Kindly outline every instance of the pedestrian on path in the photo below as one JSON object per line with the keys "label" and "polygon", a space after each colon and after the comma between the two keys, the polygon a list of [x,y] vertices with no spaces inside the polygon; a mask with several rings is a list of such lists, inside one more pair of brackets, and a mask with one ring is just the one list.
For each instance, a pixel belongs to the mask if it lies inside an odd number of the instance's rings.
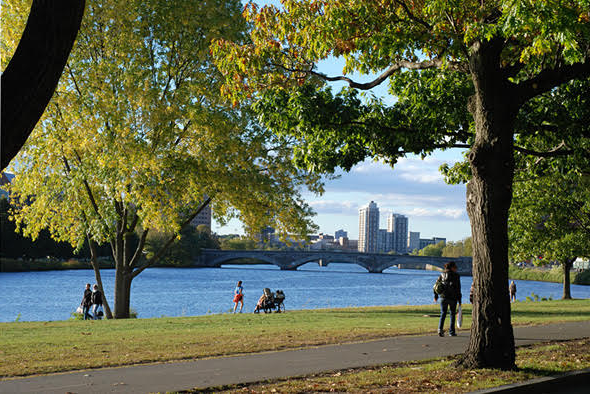
{"label": "pedestrian on path", "polygon": [[233,313],[236,313],[237,307],[239,302],[241,304],[239,312],[241,313],[244,305],[243,296],[244,298],[243,292],[242,281],[238,281],[237,285],[234,292],[234,300],[233,298],[234,304]]}
{"label": "pedestrian on path", "polygon": [[[452,261],[445,264],[445,271],[436,279],[442,283],[441,300],[440,299],[441,312],[438,329],[439,336],[444,337],[444,324],[447,312],[450,308],[450,321],[449,336],[456,336],[455,329],[457,303],[461,306],[461,291],[460,278],[457,272],[457,267],[455,262]],[[436,303],[440,295],[435,291],[434,294],[434,301]]]}
{"label": "pedestrian on path", "polygon": [[516,285],[514,281],[511,281],[510,285],[509,286],[510,301],[512,302],[516,301]]}
{"label": "pedestrian on path", "polygon": [[92,292],[90,288],[90,283],[87,283],[84,291],[83,298],[81,304],[81,308],[82,306],[84,320],[92,320],[92,316],[90,314],[90,310],[92,303]]}

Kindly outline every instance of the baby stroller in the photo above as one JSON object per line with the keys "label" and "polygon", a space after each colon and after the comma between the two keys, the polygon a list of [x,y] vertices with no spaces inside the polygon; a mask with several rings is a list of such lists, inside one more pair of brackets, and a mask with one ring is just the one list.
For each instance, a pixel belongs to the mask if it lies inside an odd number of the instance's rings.
{"label": "baby stroller", "polygon": [[285,311],[284,301],[285,297],[282,290],[277,290],[275,294],[268,288],[263,288],[263,294],[260,298],[253,313],[258,313],[262,310],[265,313],[271,313],[274,309],[278,313]]}

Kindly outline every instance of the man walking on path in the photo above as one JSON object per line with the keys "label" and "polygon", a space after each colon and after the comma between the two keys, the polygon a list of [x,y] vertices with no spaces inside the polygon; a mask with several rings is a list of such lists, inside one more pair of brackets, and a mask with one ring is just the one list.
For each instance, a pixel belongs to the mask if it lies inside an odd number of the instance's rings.
{"label": "man walking on path", "polygon": [[[460,278],[457,272],[457,267],[455,262],[452,261],[445,264],[445,270],[436,281],[442,284],[440,292],[441,300],[441,312],[438,329],[438,333],[440,337],[444,337],[444,324],[448,308],[450,310],[450,321],[449,336],[456,336],[455,329],[455,322],[457,303],[461,304],[461,291]],[[437,302],[439,295],[436,290],[434,293],[434,301]]]}

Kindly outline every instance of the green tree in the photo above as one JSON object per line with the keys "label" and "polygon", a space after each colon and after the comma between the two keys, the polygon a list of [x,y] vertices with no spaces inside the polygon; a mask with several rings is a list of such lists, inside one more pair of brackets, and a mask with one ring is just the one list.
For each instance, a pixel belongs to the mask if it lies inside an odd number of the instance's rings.
{"label": "green tree", "polygon": [[[166,265],[181,266],[191,266],[202,249],[219,249],[220,245],[207,226],[203,225],[196,227],[189,225],[180,230],[180,234],[170,246],[165,251],[160,257],[160,262]],[[145,249],[147,258],[149,259],[159,252],[168,241],[174,234],[153,232],[147,235]]]}
{"label": "green tree", "polygon": [[585,176],[574,179],[557,174],[547,176],[535,178],[520,182],[515,182],[514,191],[514,202],[511,208],[509,224],[512,258],[519,260],[527,260],[533,257],[543,256],[542,262],[556,261],[563,267],[563,299],[571,299],[570,282],[570,270],[577,257],[590,257],[590,174]]}
{"label": "green tree", "polygon": [[237,237],[233,238],[226,238],[222,239],[220,245],[222,250],[254,250],[258,248],[257,242],[255,240],[245,237]]}
{"label": "green tree", "polygon": [[418,255],[420,256],[424,256],[441,257],[442,255],[443,250],[445,247],[445,243],[446,242],[442,241],[436,244],[432,244],[428,245],[424,248],[418,251]]}
{"label": "green tree", "polygon": [[460,241],[454,242],[447,242],[442,251],[442,257],[472,257],[471,241],[471,237],[468,237]]}
{"label": "green tree", "polygon": [[[293,167],[289,142],[254,123],[247,108],[233,110],[223,104],[218,92],[220,77],[209,55],[209,45],[212,38],[240,39],[244,25],[240,17],[241,4],[236,0],[218,0],[201,4],[189,0],[171,3],[160,0],[123,2],[106,0],[89,3],[78,38],[67,65],[65,74],[44,116],[22,152],[10,192],[19,206],[12,214],[17,226],[28,236],[35,238],[43,228],[48,229],[52,237],[80,247],[87,238],[94,263],[97,243],[109,242],[115,262],[114,318],[129,318],[130,289],[132,280],[161,257],[186,225],[209,203],[220,222],[236,216],[252,229],[267,226],[303,234],[316,228],[310,220],[312,212],[299,195],[300,189],[308,186],[316,191],[321,190],[319,178]],[[173,235],[147,259],[143,252],[150,231]],[[95,264],[97,283],[102,287],[99,269]]]}
{"label": "green tree", "polygon": [[[293,136],[302,144],[296,154],[298,164],[315,171],[332,171],[336,165],[347,169],[369,155],[393,163],[408,152],[427,156],[437,148],[468,147],[471,178],[467,186],[467,210],[471,221],[476,299],[469,346],[461,361],[465,367],[515,368],[514,342],[506,284],[508,277],[508,211],[511,203],[515,145],[515,125],[520,109],[530,100],[570,80],[590,75],[590,19],[588,1],[556,2],[545,0],[532,2],[512,1],[443,1],[439,0],[349,1],[284,0],[282,10],[272,6],[259,8],[251,2],[243,13],[251,25],[250,42],[246,45],[221,40],[211,46],[219,67],[226,76],[223,92],[237,102],[253,95],[257,100],[261,119],[275,131]],[[334,56],[343,56],[346,62],[343,73],[378,74],[370,82],[358,82],[348,76],[328,76],[317,71],[316,63]],[[399,99],[393,106],[371,97],[362,100],[357,91],[368,91],[386,82]],[[342,81],[350,87],[335,95],[327,85],[330,81]]]}

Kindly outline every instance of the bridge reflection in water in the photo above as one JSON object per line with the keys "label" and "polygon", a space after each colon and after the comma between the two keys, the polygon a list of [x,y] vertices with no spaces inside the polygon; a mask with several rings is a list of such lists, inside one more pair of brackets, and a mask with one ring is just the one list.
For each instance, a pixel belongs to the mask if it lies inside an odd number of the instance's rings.
{"label": "bridge reflection in water", "polygon": [[460,275],[472,275],[472,257],[461,257],[457,258],[402,255],[394,255],[352,252],[326,251],[276,251],[254,250],[226,250],[204,249],[196,260],[194,267],[219,267],[230,264],[245,264],[239,259],[252,259],[260,262],[255,264],[273,264],[284,270],[294,270],[307,263],[316,262],[321,266],[326,266],[333,262],[349,264],[356,264],[361,266],[371,273],[380,273],[387,268],[394,267],[410,269],[442,270],[446,262],[455,261]]}

